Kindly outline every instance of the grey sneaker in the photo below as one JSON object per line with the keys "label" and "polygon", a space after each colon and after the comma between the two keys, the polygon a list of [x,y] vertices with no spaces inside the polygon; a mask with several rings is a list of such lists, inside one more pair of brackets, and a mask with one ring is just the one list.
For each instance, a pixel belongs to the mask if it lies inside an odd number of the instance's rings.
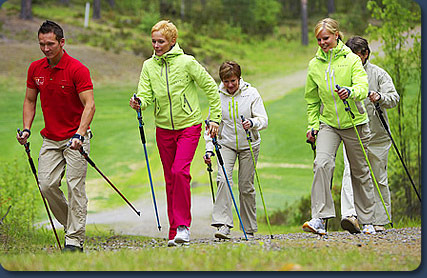
{"label": "grey sneaker", "polygon": [[190,232],[188,228],[186,226],[182,225],[177,227],[177,233],[174,239],[174,242],[179,244],[180,243],[188,243],[190,240]]}
{"label": "grey sneaker", "polygon": [[226,225],[222,225],[215,234],[214,233],[215,238],[224,239],[230,239],[230,228]]}
{"label": "grey sneaker", "polygon": [[364,226],[363,224],[363,228],[362,232],[365,234],[376,234],[376,232],[373,226],[374,225],[369,224],[365,224]]}
{"label": "grey sneaker", "polygon": [[358,221],[356,217],[352,215],[353,216],[348,216],[342,219],[341,222],[341,227],[345,230],[349,231],[351,234],[360,233],[360,227],[358,223]]}
{"label": "grey sneaker", "polygon": [[325,235],[326,233],[324,220],[323,220],[319,218],[314,218],[309,221],[305,222],[302,227],[302,228],[304,231],[322,235]]}

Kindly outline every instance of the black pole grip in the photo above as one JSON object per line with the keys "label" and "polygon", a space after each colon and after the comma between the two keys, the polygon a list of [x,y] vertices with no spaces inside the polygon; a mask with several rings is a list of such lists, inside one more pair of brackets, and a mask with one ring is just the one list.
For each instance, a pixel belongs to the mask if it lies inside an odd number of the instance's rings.
{"label": "black pole grip", "polygon": [[140,135],[142,143],[145,144],[146,144],[146,140],[144,130],[142,126],[139,126]]}
{"label": "black pole grip", "polygon": [[92,167],[95,167],[95,164],[84,150],[82,146],[79,150],[79,151],[87,161]]}

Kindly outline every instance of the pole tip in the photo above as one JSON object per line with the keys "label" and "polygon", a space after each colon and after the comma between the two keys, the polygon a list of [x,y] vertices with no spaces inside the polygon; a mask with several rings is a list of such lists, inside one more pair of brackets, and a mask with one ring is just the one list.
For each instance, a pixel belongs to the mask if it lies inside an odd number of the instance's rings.
{"label": "pole tip", "polygon": [[158,226],[158,230],[161,231],[161,226]]}
{"label": "pole tip", "polygon": [[136,212],[138,215],[139,217],[140,215],[140,211],[136,211]]}

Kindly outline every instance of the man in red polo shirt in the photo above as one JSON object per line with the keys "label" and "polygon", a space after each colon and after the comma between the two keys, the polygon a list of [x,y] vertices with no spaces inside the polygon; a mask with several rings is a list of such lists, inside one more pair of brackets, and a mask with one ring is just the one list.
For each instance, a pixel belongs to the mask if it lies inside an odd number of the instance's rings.
{"label": "man in red polo shirt", "polygon": [[[32,63],[28,69],[26,93],[23,108],[23,131],[21,135],[17,135],[17,140],[24,145],[31,134],[30,130],[35,116],[37,96],[40,92],[41,106],[45,123],[45,127],[40,132],[43,138],[43,143],[39,155],[38,176],[41,189],[48,202],[50,208],[57,220],[64,226],[65,234],[65,246],[63,251],[83,251],[87,210],[87,198],[85,190],[85,183],[87,168],[87,162],[78,150],[82,147],[89,153],[91,133],[89,127],[95,111],[93,88],[89,70],[82,63],[68,55],[64,48],[65,41],[62,28],[54,22],[46,20],[41,26],[38,32],[39,47],[46,57]],[[60,189],[61,180],[66,171],[68,190],[68,201]]]}

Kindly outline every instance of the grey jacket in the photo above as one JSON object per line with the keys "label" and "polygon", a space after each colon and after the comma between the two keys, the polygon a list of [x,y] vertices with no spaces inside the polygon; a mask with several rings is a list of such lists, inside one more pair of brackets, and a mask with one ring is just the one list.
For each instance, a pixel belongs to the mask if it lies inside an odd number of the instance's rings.
{"label": "grey jacket", "polygon": [[[386,71],[379,67],[367,61],[364,66],[368,76],[369,91],[373,91],[378,92],[381,96],[379,103],[388,126],[389,126],[387,113],[387,109],[395,107],[398,103],[400,98],[395,88],[391,77]],[[366,107],[369,119],[369,125],[371,132],[371,143],[378,143],[390,141],[390,139],[387,133],[382,125],[374,104],[367,98],[365,101],[365,107]]]}

